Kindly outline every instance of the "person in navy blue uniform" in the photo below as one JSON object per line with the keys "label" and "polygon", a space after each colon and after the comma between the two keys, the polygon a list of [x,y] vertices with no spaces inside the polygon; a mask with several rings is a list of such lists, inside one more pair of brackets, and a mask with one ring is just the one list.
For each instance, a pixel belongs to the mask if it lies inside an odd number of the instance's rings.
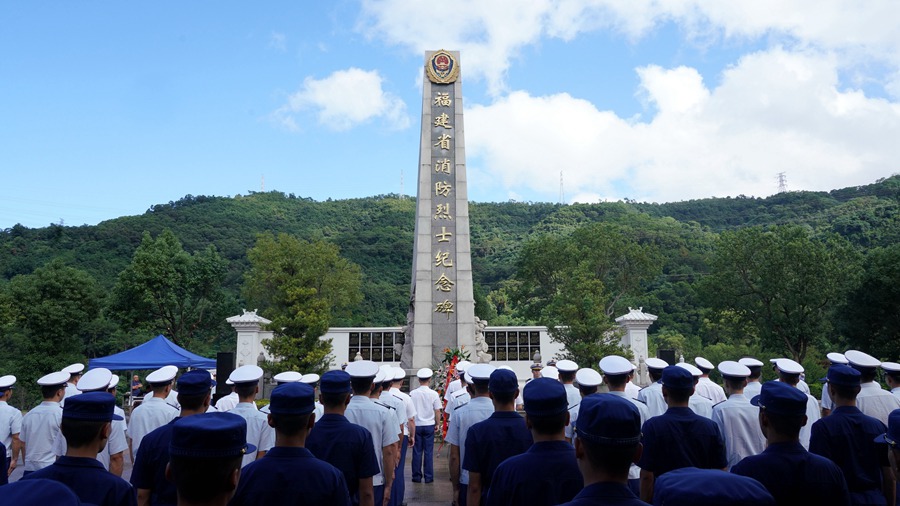
{"label": "person in navy blue uniform", "polygon": [[[884,443],[888,445],[888,458],[890,465],[891,471],[895,481],[900,480],[900,447],[897,446],[900,444],[900,409],[896,409],[889,414],[888,428],[886,433],[876,438],[875,442],[880,443]],[[898,497],[896,502],[900,502],[900,497]],[[900,483],[897,487],[900,488]]]}
{"label": "person in navy blue uniform", "polygon": [[169,450],[170,459],[166,471],[166,477],[176,485],[179,506],[186,505],[225,505],[233,494],[238,484],[244,455],[254,455],[258,448],[247,442],[247,421],[242,417],[232,413],[217,413],[213,412],[182,418],[174,422]]}
{"label": "person in navy blue uniform", "polygon": [[563,506],[586,506],[600,504],[615,506],[648,506],[628,487],[628,477],[631,464],[639,459],[641,451],[641,417],[638,408],[626,398],[605,394],[592,394],[583,398],[580,404],[578,422],[576,427],[575,454],[585,485],[572,501],[568,502]]}
{"label": "person in navy blue uniform", "polygon": [[115,398],[104,392],[88,392],[69,398],[65,403],[61,425],[61,431],[66,440],[67,446],[66,454],[58,459],[54,464],[29,474],[22,480],[37,479],[48,479],[60,482],[69,487],[83,502],[101,506],[124,506],[137,504],[134,488],[125,480],[108,472],[96,458],[98,453],[103,450],[111,431],[111,420],[122,418],[114,414]]}
{"label": "person in navy blue uniform", "polygon": [[344,410],[349,402],[351,389],[351,376],[343,371],[334,370],[323,373],[319,385],[324,412],[322,419],[317,422],[307,437],[305,446],[314,456],[334,466],[343,473],[352,505],[372,506],[374,502],[373,482],[372,477],[378,474],[379,470],[371,435],[365,428],[348,421],[344,414]]}
{"label": "person in navy blue uniform", "polygon": [[69,488],[58,482],[47,479],[31,479],[29,480],[20,480],[0,489],[0,506],[81,506],[82,502]]}
{"label": "person in navy blue uniform", "polygon": [[779,506],[793,506],[801,504],[814,504],[824,506],[849,506],[850,499],[846,483],[840,468],[828,459],[808,452],[800,443],[799,433],[802,426],[806,423],[807,396],[800,390],[780,381],[770,381],[762,385],[760,394],[751,399],[751,403],[760,407],[759,424],[768,444],[762,454],[746,457],[730,469],[732,473],[752,478],[762,483],[773,496]]}
{"label": "person in navy blue uniform", "polygon": [[847,365],[835,365],[829,368],[827,376],[827,387],[835,407],[830,415],[813,424],[810,441],[810,452],[820,455],[831,460],[840,467],[847,482],[852,504],[881,505],[894,505],[896,492],[894,480],[890,472],[886,443],[876,443],[875,439],[886,432],[886,427],[881,421],[863,414],[856,406],[856,397],[860,390],[861,373]]}
{"label": "person in navy blue uniform", "polygon": [[[4,485],[8,483],[8,477],[7,472],[0,472],[0,485]],[[0,455],[1,455],[5,456],[6,452],[6,446],[2,443],[4,442],[0,442]]]}
{"label": "person in navy blue uniform", "polygon": [[722,435],[718,427],[712,420],[695,414],[689,407],[689,400],[694,391],[694,378],[688,370],[675,365],[664,368],[661,380],[663,395],[669,408],[664,414],[648,419],[642,428],[643,436],[643,452],[638,464],[641,469],[641,499],[648,502],[652,499],[655,480],[669,471],[685,467],[695,467],[703,469],[725,469],[727,464],[725,445]]}
{"label": "person in navy blue uniform", "polygon": [[173,423],[182,418],[206,413],[209,407],[211,390],[216,384],[207,370],[194,370],[184,373],[177,381],[178,392],[177,400],[181,407],[180,417],[176,417],[173,421],[154,430],[145,436],[136,455],[130,481],[136,490],[139,504],[150,504],[154,506],[174,506],[177,502],[177,492],[174,484],[166,479],[165,470],[169,460],[169,447],[171,442]]}
{"label": "person in navy blue uniform", "polygon": [[347,487],[342,472],[325,461],[318,459],[304,447],[307,436],[315,421],[315,391],[310,385],[302,383],[286,383],[275,388],[272,392],[268,422],[275,430],[276,438],[275,445],[264,458],[247,465],[242,471],[238,487],[229,505],[233,506],[254,505],[276,506],[281,505],[349,505],[350,501]]}
{"label": "person in navy blue uniform", "polygon": [[[762,484],[750,478],[721,471],[688,467],[675,470],[665,474],[657,482],[653,500],[655,506],[775,506],[775,500]],[[812,502],[799,502],[795,506],[816,504]]]}
{"label": "person in navy blue uniform", "polygon": [[501,463],[494,473],[491,486],[488,492],[487,505],[519,505],[526,504],[534,506],[553,505],[571,500],[583,487],[583,479],[576,463],[574,448],[565,439],[564,430],[569,418],[567,391],[561,382],[547,378],[539,378],[528,383],[523,390],[526,424],[532,433],[534,444],[524,453],[510,458]]}
{"label": "person in navy blue uniform", "polygon": [[485,503],[495,470],[506,459],[523,453],[529,449],[533,443],[533,437],[524,420],[515,410],[515,403],[519,394],[518,381],[514,372],[510,370],[498,369],[491,373],[489,381],[489,391],[494,408],[494,412],[489,418],[470,427],[467,433],[465,445],[466,450],[462,465],[469,473],[469,483],[467,491],[467,506],[478,506]]}

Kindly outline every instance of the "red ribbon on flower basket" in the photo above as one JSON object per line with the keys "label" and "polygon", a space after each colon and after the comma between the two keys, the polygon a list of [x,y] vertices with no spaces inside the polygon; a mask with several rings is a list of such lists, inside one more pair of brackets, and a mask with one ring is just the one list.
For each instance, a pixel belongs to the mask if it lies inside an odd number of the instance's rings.
{"label": "red ribbon on flower basket", "polygon": [[449,365],[446,376],[443,383],[443,392],[441,392],[442,402],[442,426],[441,431],[442,441],[441,446],[442,448],[444,443],[448,429],[449,420],[446,411],[447,402],[445,393],[451,382],[452,382],[456,372],[456,366],[459,361],[459,355],[454,355]]}

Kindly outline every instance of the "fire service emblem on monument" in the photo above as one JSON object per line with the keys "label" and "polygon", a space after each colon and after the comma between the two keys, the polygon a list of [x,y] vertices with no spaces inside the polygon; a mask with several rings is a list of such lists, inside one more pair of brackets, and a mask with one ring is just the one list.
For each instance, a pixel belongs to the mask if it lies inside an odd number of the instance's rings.
{"label": "fire service emblem on monument", "polygon": [[431,82],[441,84],[449,84],[455,82],[459,74],[459,66],[457,62],[451,54],[444,50],[440,50],[434,53],[426,65],[426,74]]}

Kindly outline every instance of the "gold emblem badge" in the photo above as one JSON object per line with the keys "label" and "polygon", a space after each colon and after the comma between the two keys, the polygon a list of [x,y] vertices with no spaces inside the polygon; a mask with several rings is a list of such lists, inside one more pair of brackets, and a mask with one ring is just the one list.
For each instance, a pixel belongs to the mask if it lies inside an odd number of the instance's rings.
{"label": "gold emblem badge", "polygon": [[459,66],[452,54],[444,50],[439,50],[433,54],[426,64],[426,74],[431,82],[439,84],[447,84],[455,82],[459,74]]}

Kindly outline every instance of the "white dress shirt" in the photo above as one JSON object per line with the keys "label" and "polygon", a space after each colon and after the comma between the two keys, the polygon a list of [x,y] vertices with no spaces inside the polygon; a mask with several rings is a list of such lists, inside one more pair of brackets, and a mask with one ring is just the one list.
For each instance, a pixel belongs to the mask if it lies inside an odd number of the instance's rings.
{"label": "white dress shirt", "polygon": [[230,394],[221,398],[217,401],[215,405],[216,409],[220,412],[226,412],[231,410],[238,404],[239,400],[237,393],[231,392]]}
{"label": "white dress shirt", "polygon": [[766,446],[766,440],[759,427],[759,408],[751,403],[745,394],[733,394],[724,402],[714,405],[712,412],[712,419],[719,427],[725,441],[726,450],[727,468],[729,469],[746,457],[762,453]]}
{"label": "white dress shirt", "polygon": [[415,423],[416,427],[425,427],[429,425],[435,425],[435,410],[441,410],[441,402],[438,394],[426,385],[423,385],[409,393],[414,404],[416,411]]}
{"label": "white dress shirt", "polygon": [[142,438],[152,431],[172,421],[180,413],[176,409],[166,403],[164,399],[150,396],[145,398],[142,403],[133,410],[127,430],[128,434],[132,441],[132,452],[136,457]]}
{"label": "white dress shirt", "polygon": [[707,377],[701,376],[695,388],[696,393],[710,400],[714,405],[726,400],[724,389],[719,385],[713,382]]}
{"label": "white dress shirt", "polygon": [[707,398],[695,392],[689,399],[689,407],[698,415],[711,419],[713,403]]}
{"label": "white dress shirt", "polygon": [[26,414],[23,418],[20,439],[26,444],[25,471],[36,471],[55,463],[56,455],[53,450],[54,442],[60,433],[60,426],[62,418],[62,410],[58,402],[44,401]]}
{"label": "white dress shirt", "polygon": [[0,401],[0,439],[6,447],[6,453],[5,457],[8,458],[12,456],[12,435],[21,433],[22,427],[22,423],[23,417],[20,410],[8,405],[7,401]]}
{"label": "white dress shirt", "polygon": [[[393,428],[394,420],[385,408],[377,405],[369,398],[363,395],[353,395],[345,411],[345,416],[350,422],[366,428],[372,436],[373,445],[379,469],[379,473],[373,477],[373,486],[384,485],[383,448],[399,441],[398,431]],[[438,394],[434,393],[436,399]]]}
{"label": "white dress shirt", "polygon": [[819,406],[818,400],[814,397],[808,394],[807,393],[808,400],[806,414],[808,419],[806,425],[801,428],[799,436],[801,443],[808,451],[811,434],[811,429],[814,422],[818,421],[821,417],[821,412]]}
{"label": "white dress shirt", "polygon": [[447,433],[446,442],[459,447],[460,457],[460,484],[469,484],[469,472],[461,467],[465,459],[465,444],[467,435],[469,428],[491,416],[494,412],[493,403],[489,397],[476,397],[454,411],[451,415]]}
{"label": "white dress shirt", "polygon": [[655,382],[639,391],[638,400],[643,401],[647,407],[649,417],[659,416],[669,409],[662,394],[662,384],[659,382]]}
{"label": "white dress shirt", "polygon": [[900,408],[900,400],[890,392],[882,389],[880,385],[874,381],[872,382],[862,383],[860,391],[857,397],[857,407],[865,414],[881,421],[887,426],[889,414],[894,410]]}
{"label": "white dress shirt", "polygon": [[404,402],[405,408],[405,416],[404,421],[403,434],[407,436],[409,435],[409,421],[411,418],[415,422],[416,411],[415,407],[410,396],[398,388],[394,387],[390,391],[393,395],[399,398]]}
{"label": "white dress shirt", "polygon": [[257,447],[257,451],[245,454],[242,459],[242,467],[243,467],[256,460],[258,452],[267,452],[275,445],[275,433],[273,428],[268,425],[268,416],[259,411],[255,403],[251,402],[240,402],[233,408],[229,412],[243,417],[247,423],[247,442]]}

